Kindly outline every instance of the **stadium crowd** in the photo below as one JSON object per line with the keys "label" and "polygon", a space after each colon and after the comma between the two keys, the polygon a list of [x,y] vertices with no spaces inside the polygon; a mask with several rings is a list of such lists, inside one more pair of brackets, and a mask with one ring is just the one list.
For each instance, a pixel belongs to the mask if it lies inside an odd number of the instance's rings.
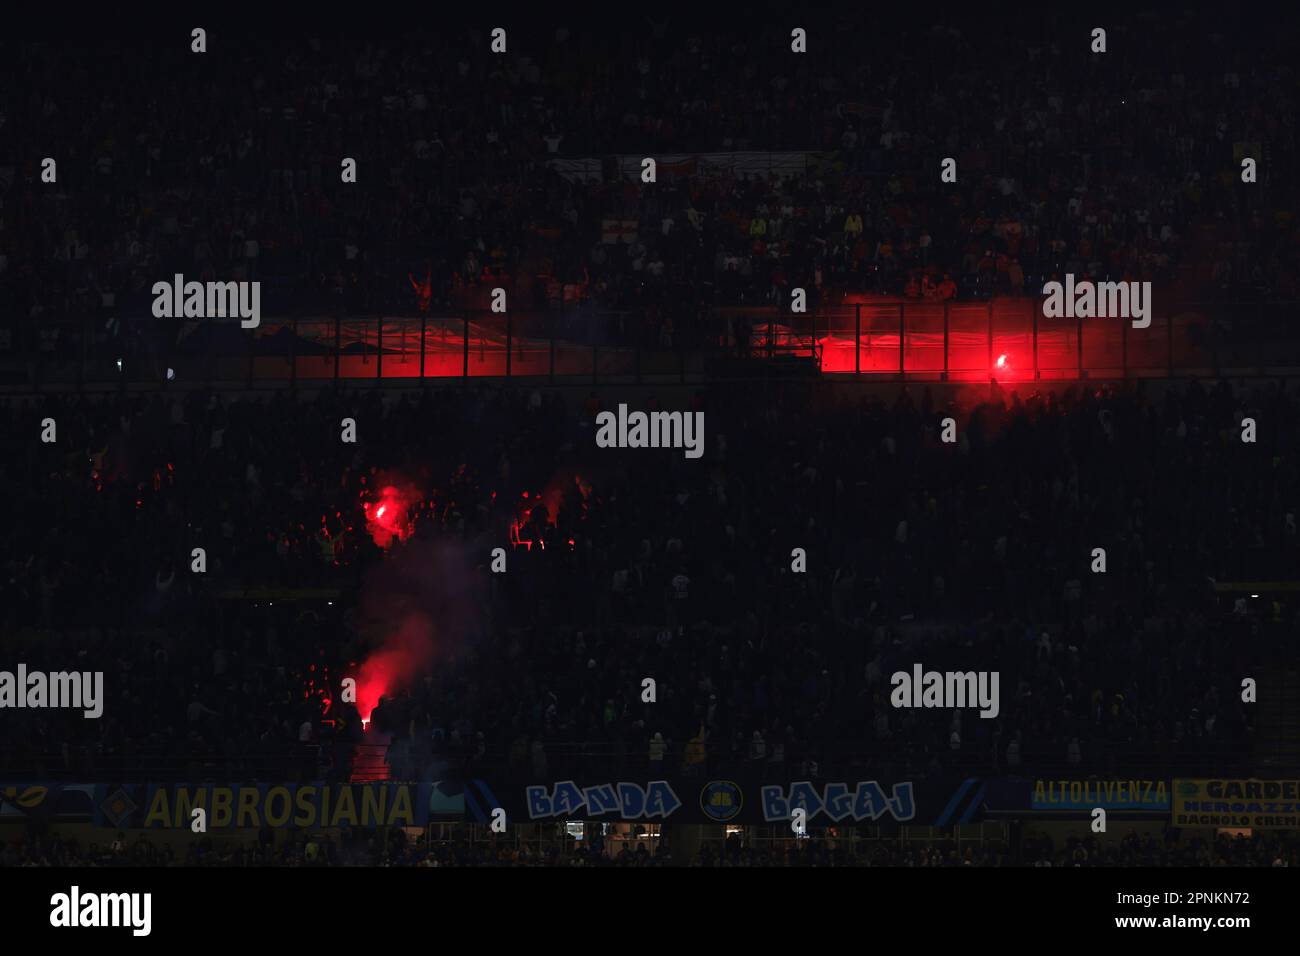
{"label": "stadium crowd", "polygon": [[[674,865],[674,855],[668,845],[659,842],[652,851],[642,840],[633,848],[624,843],[616,852],[579,843],[444,841],[428,843],[411,840],[401,833],[345,833],[337,839],[328,834],[300,833],[278,840],[266,830],[255,841],[197,839],[180,855],[168,843],[156,844],[143,835],[130,840],[123,831],[105,844],[53,837],[9,839],[0,844],[0,866],[181,866],[230,867],[263,866],[300,867],[339,866],[436,867],[658,867]],[[1058,848],[1048,838],[1027,838],[1019,853],[1002,844],[960,845],[949,838],[927,842],[880,840],[853,843],[833,838],[747,842],[735,835],[724,842],[706,841],[690,861],[692,867],[1071,867],[1287,867],[1300,866],[1300,840],[1292,833],[1257,833],[1249,837],[1220,834],[1209,840],[1170,828],[1158,836],[1129,834],[1121,840],[1071,839]]]}
{"label": "stadium crowd", "polygon": [[[6,66],[27,88],[0,116],[10,148],[0,174],[0,309],[11,342],[20,346],[55,320],[93,314],[118,329],[149,315],[152,283],[179,273],[198,281],[260,279],[267,312],[374,314],[482,306],[484,287],[502,285],[530,307],[582,303],[645,317],[649,336],[690,322],[700,305],[773,302],[798,285],[825,303],[864,290],[940,298],[1029,290],[1062,273],[1174,283],[1186,298],[1296,298],[1295,178],[1279,174],[1296,160],[1294,68],[1285,31],[1239,37],[1212,10],[1123,17],[1112,24],[1107,54],[1088,53],[1089,29],[1045,31],[1036,20],[969,18],[869,26],[857,18],[811,22],[810,55],[791,55],[788,34],[760,16],[716,30],[649,18],[644,31],[612,37],[599,23],[517,28],[509,55],[490,54],[486,35],[455,26],[378,41],[350,29],[212,35],[208,54],[192,54],[187,39],[144,34],[124,46],[102,45],[70,60],[49,44],[27,43]],[[640,156],[688,157],[664,164],[654,185],[639,182]],[[607,170],[612,155],[636,157],[631,177]],[[1242,159],[1260,161],[1258,184],[1240,182]],[[941,158],[957,159],[957,183],[940,182]],[[59,161],[56,183],[40,181],[44,156]],[[357,159],[357,183],[341,182],[342,158]]]}
{"label": "stadium crowd", "polygon": [[[830,383],[750,383],[629,396],[642,408],[703,411],[707,453],[597,448],[594,418],[630,395],[491,384],[388,394],[334,388],[248,397],[211,392],[5,397],[0,407],[0,626],[8,659],[43,671],[103,671],[104,717],[32,707],[6,712],[0,774],[29,779],[348,779],[456,774],[539,781],[637,774],[821,780],[1005,773],[1252,775],[1263,709],[1241,702],[1241,681],[1292,659],[1300,614],[1293,595],[1222,595],[1219,582],[1293,579],[1300,570],[1300,435],[1295,387],[1282,383],[968,388],[837,391]],[[1088,38],[976,13],[921,25],[810,20],[810,55],[792,56],[782,15],[706,30],[651,13],[642,32],[613,39],[595,21],[511,31],[509,55],[493,56],[485,34],[453,25],[382,40],[297,25],[293,35],[212,32],[205,55],[147,32],[70,57],[56,44],[24,43],[4,64],[16,93],[0,105],[0,353],[87,348],[89,339],[58,341],[66,320],[94,319],[96,342],[184,334],[150,319],[153,283],[172,278],[261,281],[266,314],[390,315],[480,309],[496,285],[529,311],[633,316],[620,335],[672,346],[704,338],[709,306],[781,304],[796,285],[825,305],[865,292],[944,300],[1036,291],[1054,275],[1152,281],[1187,298],[1295,300],[1297,237],[1295,70],[1286,32],[1240,34],[1214,10],[1117,17],[1106,54],[1088,53]],[[1296,865],[1293,838],[1030,842],[1018,859],[988,848],[727,843],[675,861],[667,847],[618,851],[414,843],[390,834],[303,835],[245,845],[195,840],[180,858],[146,840],[85,844],[42,835],[0,844],[4,865],[692,865]],[[919,663],[928,671],[997,671],[999,713],[892,707],[890,675]],[[640,182],[640,157],[660,156],[657,182]],[[938,440],[946,415],[960,422],[956,444]],[[343,157],[357,159],[357,182],[339,180]],[[1259,161],[1258,182],[1241,181],[1244,159]],[[942,158],[956,159],[957,181],[940,180]]]}
{"label": "stadium crowd", "polygon": [[[957,767],[1092,771],[1250,759],[1255,719],[1240,697],[1240,677],[1264,671],[1293,641],[1298,610],[1283,594],[1221,601],[1212,584],[1296,574],[1296,394],[1274,383],[1251,391],[1196,384],[1163,392],[1094,386],[1022,395],[984,387],[946,403],[928,391],[837,400],[825,384],[727,386],[694,394],[706,422],[706,457],[692,462],[676,450],[597,449],[592,420],[605,399],[516,389],[424,391],[419,397],[326,391],[313,398],[134,397],[20,400],[5,407],[0,489],[12,512],[1,529],[0,624],[29,670],[103,670],[107,697],[101,720],[46,709],[11,711],[0,767],[105,773],[125,760],[178,775],[215,765],[348,776],[358,743],[381,745],[396,776],[448,765],[550,779],[596,767],[818,775],[865,765],[915,775]],[[892,708],[890,675],[920,662],[926,670],[999,671],[1001,709],[994,720],[966,711]],[[398,663],[374,679],[386,697],[371,716],[340,700],[340,680],[393,653]],[[939,419],[951,413],[961,424],[956,445],[939,442]],[[34,440],[45,415],[59,424],[57,444]],[[400,514],[389,529],[375,523],[381,499]],[[356,419],[358,443],[339,441],[342,418]],[[1258,442],[1241,442],[1242,418],[1257,420]],[[507,551],[507,572],[490,571],[495,547]],[[805,549],[807,572],[792,572],[794,548]],[[657,701],[642,702],[644,678],[655,678]],[[1096,547],[1106,548],[1106,573],[1093,572]]]}

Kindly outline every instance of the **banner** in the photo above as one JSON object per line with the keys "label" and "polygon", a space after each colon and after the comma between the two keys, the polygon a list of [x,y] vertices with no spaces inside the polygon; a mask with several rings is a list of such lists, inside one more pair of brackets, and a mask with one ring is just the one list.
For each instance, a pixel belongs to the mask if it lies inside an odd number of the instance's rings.
{"label": "banner", "polygon": [[196,807],[205,810],[207,831],[223,829],[298,828],[420,826],[441,820],[458,821],[466,818],[464,783],[453,781],[337,783],[314,782],[285,784],[261,783],[233,784],[28,784],[0,787],[0,822],[36,817],[55,822],[85,821],[102,827],[190,829]]}
{"label": "banner", "polygon": [[1300,780],[1222,779],[1178,779],[1174,780],[1173,826],[1246,827],[1268,829],[1300,829]]}
{"label": "banner", "polygon": [[0,823],[29,821],[82,822],[115,829],[191,829],[196,808],[205,811],[207,832],[235,829],[423,826],[437,821],[490,823],[497,808],[505,810],[507,824],[574,820],[633,821],[682,824],[786,824],[802,808],[808,826],[867,824],[910,824],[944,826],[971,822],[983,814],[986,785],[976,777],[958,781],[808,780],[774,781],[757,774],[732,780],[704,776],[617,780],[564,780],[541,782],[494,780],[340,783],[315,782],[291,783],[162,784],[40,783],[0,784]]}
{"label": "banner", "polygon": [[267,784],[181,786],[151,785],[147,789],[142,822],[143,827],[189,828],[195,807],[206,810],[208,829],[286,827],[319,828],[345,826],[377,827],[422,825],[427,819],[427,805],[419,801],[419,784],[384,783],[271,785]]}
{"label": "banner", "polygon": [[1170,809],[1170,786],[1166,780],[1146,778],[1128,779],[1105,778],[1082,780],[1036,778],[1011,778],[988,782],[987,809],[993,813],[1022,814],[1027,812],[1040,813],[1076,813],[1100,808],[1119,813],[1167,813]]}
{"label": "banner", "polygon": [[628,780],[563,780],[539,783],[468,781],[464,800],[471,819],[489,823],[494,807],[505,809],[509,823],[573,820],[633,821],[699,824],[766,824],[790,822],[796,809],[804,809],[808,826],[861,823],[911,823],[941,825],[971,821],[981,807],[983,789],[977,780],[967,779],[957,787],[931,782],[860,780],[774,782],[766,780],[676,777]]}
{"label": "banner", "polygon": [[888,794],[876,780],[859,782],[855,785],[839,782],[818,786],[809,781],[796,781],[787,788],[775,784],[760,787],[761,808],[764,822],[783,822],[791,819],[795,809],[803,808],[810,826],[820,822],[873,822],[883,819],[904,822],[912,821],[916,815],[914,787],[911,781],[895,784]]}
{"label": "banner", "polygon": [[55,822],[75,822],[92,820],[95,812],[96,784],[64,784],[56,782],[25,782],[15,784],[0,784],[0,823],[32,821]]}
{"label": "banner", "polygon": [[1030,810],[1090,810],[1094,809],[1168,812],[1170,808],[1169,788],[1166,780],[1140,779],[1103,779],[1085,781],[1038,779],[1034,782]]}

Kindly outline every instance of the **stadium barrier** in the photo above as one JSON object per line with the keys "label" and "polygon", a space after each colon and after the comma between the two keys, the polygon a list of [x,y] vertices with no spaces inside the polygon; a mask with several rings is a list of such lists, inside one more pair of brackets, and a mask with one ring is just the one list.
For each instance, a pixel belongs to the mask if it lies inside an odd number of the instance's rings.
{"label": "stadium barrier", "polygon": [[16,325],[0,332],[0,389],[17,392],[145,387],[276,387],[344,382],[400,384],[461,379],[520,379],[573,384],[682,383],[732,375],[765,376],[778,358],[795,356],[823,375],[836,380],[900,380],[1004,383],[1150,377],[1286,376],[1300,370],[1300,340],[1287,331],[1296,303],[1181,303],[1155,309],[1148,328],[1135,328],[1125,319],[1045,318],[1038,298],[1008,297],[978,301],[879,299],[818,306],[805,315],[769,307],[713,307],[688,327],[660,327],[637,315],[578,307],[566,310],[377,316],[272,315],[250,330],[226,319],[109,321],[94,317],[43,320],[39,327]]}

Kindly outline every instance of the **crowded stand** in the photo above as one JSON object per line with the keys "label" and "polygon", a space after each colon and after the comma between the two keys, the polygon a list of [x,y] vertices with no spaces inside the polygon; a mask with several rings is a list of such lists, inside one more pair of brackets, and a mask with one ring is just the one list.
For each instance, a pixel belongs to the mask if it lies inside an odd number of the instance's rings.
{"label": "crowded stand", "polygon": [[[379,392],[323,392],[312,400],[215,396],[48,399],[65,437],[57,451],[19,439],[30,410],[19,402],[6,411],[4,624],[34,667],[66,657],[115,674],[122,700],[98,722],[49,711],[15,711],[3,761],[61,772],[105,772],[132,760],[175,775],[217,764],[249,770],[327,759],[319,743],[361,744],[381,732],[400,776],[446,760],[467,770],[495,762],[523,775],[586,765],[809,770],[884,758],[916,773],[947,766],[1108,768],[1121,761],[1249,760],[1253,722],[1235,677],[1289,645],[1298,610],[1285,595],[1234,603],[1219,599],[1214,582],[1296,573],[1295,391],[1275,384],[1249,390],[1195,383],[1155,395],[1138,386],[1002,393],[962,408],[915,390],[838,402],[816,385],[729,387],[694,394],[709,416],[707,468],[662,449],[655,468],[632,467],[636,453],[597,450],[591,432],[602,398],[520,390],[435,390],[383,400]],[[996,718],[890,707],[888,675],[918,659],[935,668],[1000,664],[1002,708]],[[428,674],[384,687],[369,730],[338,701],[337,684],[386,641],[414,628]],[[1277,424],[1244,453],[1228,450],[1245,415]],[[962,418],[964,437],[955,447],[937,441],[941,416]],[[336,422],[354,416],[365,441],[339,446]],[[1108,547],[1108,574],[1089,573],[1090,550]],[[489,574],[490,553],[509,550],[509,573]],[[659,681],[658,703],[639,701],[644,676]],[[791,574],[791,548],[807,551],[808,573]],[[206,549],[206,573],[192,573],[192,547]],[[318,597],[274,600],[315,587]]]}
{"label": "crowded stand", "polygon": [[[482,307],[487,287],[505,287],[531,308],[582,305],[632,312],[652,330],[691,324],[702,306],[779,303],[798,285],[827,306],[864,292],[943,300],[1036,291],[1054,275],[1155,281],[1189,299],[1295,299],[1296,195],[1291,169],[1296,155],[1294,70],[1284,33],[1243,39],[1205,28],[1206,11],[1132,15],[1115,37],[1157,29],[1169,42],[1075,60],[1029,21],[978,32],[962,20],[897,26],[903,36],[870,45],[849,23],[826,23],[816,58],[785,60],[783,34],[735,22],[722,35],[651,17],[644,32],[614,42],[594,24],[560,28],[505,62],[473,55],[478,35],[459,28],[378,39],[310,31],[245,38],[221,51],[225,72],[239,88],[216,90],[184,49],[102,48],[68,64],[46,44],[26,45],[8,68],[31,76],[30,93],[8,104],[4,126],[14,160],[0,170],[0,303],[20,341],[39,323],[87,314],[123,324],[147,315],[154,280],[179,273],[199,281],[260,280],[268,312],[394,314]],[[652,186],[619,172],[613,156],[675,156]],[[1267,141],[1265,180],[1254,191],[1235,189],[1243,156],[1255,156]],[[66,155],[56,189],[40,188],[38,156]],[[356,157],[364,188],[339,182],[339,160]],[[957,184],[939,179],[943,157],[957,160]]]}
{"label": "crowded stand", "polygon": [[[1222,22],[1213,11],[1126,12],[1110,21],[1110,53],[1087,55],[1033,17],[989,24],[984,10],[895,23],[893,13],[825,13],[810,22],[816,56],[790,57],[790,33],[758,15],[709,26],[650,9],[640,30],[608,34],[597,19],[511,31],[511,56],[490,56],[484,29],[341,30],[322,23],[213,36],[207,59],[139,32],[69,56],[57,42],[24,42],[4,64],[15,92],[0,103],[0,430],[0,671],[106,674],[102,712],[0,701],[0,867],[1280,867],[1300,865],[1294,802],[1250,823],[1173,826],[1170,817],[1220,784],[1299,776],[1300,394],[1286,367],[1297,282],[1296,76],[1289,34]],[[1151,282],[1160,320],[1086,332],[1108,372],[1089,378],[1083,317],[1038,312],[1045,282]],[[266,325],[157,307],[154,286],[173,280],[258,285]],[[601,440],[599,419],[630,403],[647,413],[698,413],[702,453]],[[898,703],[894,678],[913,671],[994,679],[992,705]],[[1094,806],[1087,783],[1160,784],[1159,806],[1125,794],[1110,837],[1060,822]],[[185,833],[190,786],[244,788],[234,826]],[[425,801],[398,826],[392,804],[339,826],[338,793],[372,810],[407,785]],[[1075,803],[1000,802],[1060,782],[1086,787]],[[821,801],[812,834],[788,826],[799,786]],[[267,791],[315,788],[280,819]],[[803,365],[777,354],[779,337],[808,346]],[[678,801],[652,824],[651,785]],[[790,319],[793,290],[806,290],[811,316]],[[514,830],[487,829],[508,801]],[[57,181],[41,181],[45,156],[59,156]]]}

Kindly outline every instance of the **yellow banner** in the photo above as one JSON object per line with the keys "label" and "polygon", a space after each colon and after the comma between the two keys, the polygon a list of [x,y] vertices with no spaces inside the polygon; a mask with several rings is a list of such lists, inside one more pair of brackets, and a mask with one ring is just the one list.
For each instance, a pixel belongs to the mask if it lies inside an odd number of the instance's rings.
{"label": "yellow banner", "polygon": [[1172,824],[1178,826],[1246,827],[1268,829],[1300,829],[1300,780],[1185,779],[1174,780]]}

